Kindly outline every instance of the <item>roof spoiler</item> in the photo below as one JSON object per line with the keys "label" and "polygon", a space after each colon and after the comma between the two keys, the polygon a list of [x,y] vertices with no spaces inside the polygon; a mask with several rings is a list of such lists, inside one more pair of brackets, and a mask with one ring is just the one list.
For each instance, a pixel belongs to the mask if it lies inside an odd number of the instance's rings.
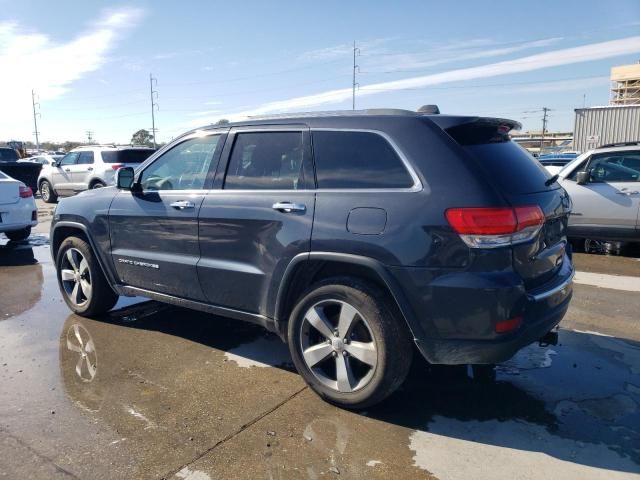
{"label": "roof spoiler", "polygon": [[434,116],[431,120],[444,130],[461,145],[470,145],[488,143],[506,142],[510,140],[509,132],[513,130],[520,130],[522,127],[520,123],[513,120],[499,118],[481,117],[465,117],[443,116]]}

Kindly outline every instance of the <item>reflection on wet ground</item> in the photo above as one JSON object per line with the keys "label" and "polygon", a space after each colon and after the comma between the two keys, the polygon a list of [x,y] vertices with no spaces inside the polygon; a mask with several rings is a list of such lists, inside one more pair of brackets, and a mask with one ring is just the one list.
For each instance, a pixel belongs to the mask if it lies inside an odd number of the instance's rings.
{"label": "reflection on wet ground", "polygon": [[[498,368],[496,381],[475,378],[465,367],[433,367],[417,362],[403,388],[385,403],[366,412],[354,413],[336,408],[316,398],[291,367],[290,358],[278,339],[256,326],[139,299],[122,299],[114,311],[102,318],[86,319],[71,314],[60,299],[47,247],[30,247],[36,264],[1,267],[0,278],[2,285],[14,275],[12,268],[26,268],[35,279],[25,279],[39,294],[0,322],[0,472],[31,478],[181,478],[185,479],[242,478],[390,478],[494,479],[501,478],[640,478],[640,343],[635,340],[561,328],[559,346],[542,348],[534,344]],[[0,305],[14,305],[4,292],[0,296]]]}

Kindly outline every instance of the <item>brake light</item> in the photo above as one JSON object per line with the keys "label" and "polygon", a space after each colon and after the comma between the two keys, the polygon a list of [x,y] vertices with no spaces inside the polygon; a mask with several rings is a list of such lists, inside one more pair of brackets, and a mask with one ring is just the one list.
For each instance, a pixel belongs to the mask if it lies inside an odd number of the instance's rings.
{"label": "brake light", "polygon": [[111,167],[114,171],[119,169],[125,166],[123,165],[125,164],[112,164]]}
{"label": "brake light", "polygon": [[33,197],[33,193],[31,188],[27,186],[23,185],[19,185],[19,194],[20,198],[28,198]]}
{"label": "brake light", "polygon": [[513,208],[453,208],[446,210],[445,215],[450,225],[468,246],[474,248],[494,248],[528,241],[535,237],[544,223],[544,214],[539,206],[520,206]]}

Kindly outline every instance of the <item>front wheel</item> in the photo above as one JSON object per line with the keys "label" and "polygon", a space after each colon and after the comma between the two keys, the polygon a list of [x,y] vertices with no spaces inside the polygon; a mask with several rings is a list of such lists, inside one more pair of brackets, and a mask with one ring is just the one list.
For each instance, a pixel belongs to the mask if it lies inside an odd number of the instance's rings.
{"label": "front wheel", "polygon": [[57,277],[60,290],[66,303],[73,312],[85,316],[97,315],[108,312],[117,302],[118,297],[108,283],[88,243],[79,237],[68,237],[62,242],[56,257]]}
{"label": "front wheel", "polygon": [[106,184],[100,181],[96,181],[91,185],[91,189],[96,189],[106,187]]}
{"label": "front wheel", "polygon": [[312,389],[327,401],[346,408],[357,409],[365,408],[380,402],[397,389],[406,378],[412,359],[412,346],[408,328],[387,295],[375,286],[356,279],[342,278],[323,282],[312,287],[297,304],[290,317],[288,332],[289,347],[297,369]]}
{"label": "front wheel", "polygon": [[55,203],[57,200],[57,195],[53,189],[51,185],[47,180],[42,180],[39,185],[40,194],[42,199],[45,203]]}

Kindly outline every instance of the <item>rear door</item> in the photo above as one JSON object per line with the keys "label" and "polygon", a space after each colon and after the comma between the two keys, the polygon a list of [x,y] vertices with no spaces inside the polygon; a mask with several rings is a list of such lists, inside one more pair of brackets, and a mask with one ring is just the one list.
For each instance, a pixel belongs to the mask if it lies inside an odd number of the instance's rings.
{"label": "rear door", "polygon": [[[640,150],[622,150],[617,152],[595,153],[578,166],[573,171],[563,182],[572,199],[574,204],[570,227],[576,235],[603,237],[610,235],[611,239],[622,238],[631,238],[636,236],[640,206]],[[589,182],[580,186],[575,182],[578,171],[590,172]]]}
{"label": "rear door", "polygon": [[275,303],[274,293],[287,266],[294,256],[309,249],[315,204],[308,129],[303,126],[289,126],[280,128],[233,128],[225,146],[226,169],[220,169],[215,182],[221,188],[210,191],[205,198],[199,215],[201,259],[198,264],[198,273],[205,296],[210,303],[246,312],[272,316],[267,306]]}
{"label": "rear door", "polygon": [[94,151],[81,151],[76,164],[70,167],[73,187],[76,191],[80,191],[88,189],[90,179],[93,173],[94,167]]}
{"label": "rear door", "polygon": [[80,154],[80,152],[71,152],[65,155],[57,166],[53,167],[51,175],[54,189],[57,193],[64,194],[69,194],[73,192],[73,184],[72,169],[76,164]]}
{"label": "rear door", "polygon": [[112,258],[119,278],[122,283],[142,289],[183,298],[202,301],[204,297],[198,281],[196,266],[200,256],[198,240],[198,213],[207,191],[213,182],[213,177],[225,137],[223,132],[200,132],[185,138],[157,158],[139,173],[137,179],[141,187],[140,191],[120,191],[113,200],[109,213]]}

